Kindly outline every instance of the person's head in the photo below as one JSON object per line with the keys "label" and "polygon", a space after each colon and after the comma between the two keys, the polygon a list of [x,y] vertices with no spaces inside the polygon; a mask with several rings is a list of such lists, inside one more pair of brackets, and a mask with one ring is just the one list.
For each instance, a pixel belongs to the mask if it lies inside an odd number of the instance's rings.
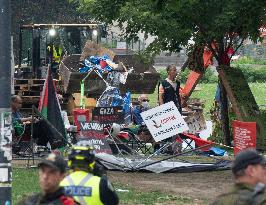
{"label": "person's head", "polygon": [[174,80],[176,78],[177,74],[177,70],[176,65],[172,64],[170,65],[168,65],[166,69],[168,76],[168,77],[170,80]]}
{"label": "person's head", "polygon": [[42,161],[38,164],[39,170],[39,181],[41,189],[44,194],[57,192],[56,191],[58,190],[60,182],[62,181],[66,174],[67,165],[65,161],[60,155],[56,155],[55,153],[51,153]]}
{"label": "person's head", "polygon": [[138,101],[141,106],[145,108],[149,108],[149,99],[147,95],[146,94],[142,94],[138,97]]}
{"label": "person's head", "polygon": [[22,106],[22,100],[20,96],[16,95],[12,95],[11,98],[11,107],[13,111],[15,111],[19,110]]}
{"label": "person's head", "polygon": [[255,185],[260,182],[262,183],[266,183],[266,159],[261,155],[254,149],[248,149],[240,152],[236,157],[234,163],[233,161],[232,170],[233,174],[236,180],[236,182],[247,183],[251,185]]}
{"label": "person's head", "polygon": [[68,165],[71,170],[75,171],[77,170],[81,170],[86,171],[92,173],[95,165],[95,152],[94,148],[90,145],[84,144],[83,142],[79,142],[76,146],[73,146],[68,156]]}

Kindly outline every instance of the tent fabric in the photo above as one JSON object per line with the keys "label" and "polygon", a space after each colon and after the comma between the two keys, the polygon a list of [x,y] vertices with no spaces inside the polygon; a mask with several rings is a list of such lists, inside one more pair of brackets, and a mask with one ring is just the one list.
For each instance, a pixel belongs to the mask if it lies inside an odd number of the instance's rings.
{"label": "tent fabric", "polygon": [[[58,134],[52,127],[48,126],[49,130],[50,128],[50,134],[53,135],[48,137],[53,140],[49,141],[52,147],[53,148],[57,148],[61,147],[65,145],[66,133],[66,132],[63,120],[61,114],[61,108],[57,96],[55,84],[53,80],[52,74],[50,69],[48,69],[48,70],[41,97],[39,103],[38,109],[41,114],[49,121],[58,132],[62,134],[61,139],[59,136],[58,138]],[[57,145],[55,145],[53,141],[55,141],[56,140]],[[64,139],[62,139],[63,136]]]}
{"label": "tent fabric", "polygon": [[208,151],[210,148],[214,143],[214,142],[202,139],[192,134],[188,133],[182,133],[181,136],[181,138],[186,137],[184,138],[188,138],[194,141],[196,146],[200,147],[202,146],[209,145],[211,146],[207,146],[200,149],[203,151]]}
{"label": "tent fabric", "polygon": [[133,171],[145,171],[157,173],[174,172],[182,172],[205,171],[229,169],[230,169],[230,166],[231,162],[225,160],[214,163],[194,163],[178,161],[163,161],[150,165],[148,165],[157,161],[154,159],[150,159],[146,160],[143,158],[132,159],[124,157],[120,157],[103,153],[97,153],[96,156],[100,162],[106,169],[110,170]]}

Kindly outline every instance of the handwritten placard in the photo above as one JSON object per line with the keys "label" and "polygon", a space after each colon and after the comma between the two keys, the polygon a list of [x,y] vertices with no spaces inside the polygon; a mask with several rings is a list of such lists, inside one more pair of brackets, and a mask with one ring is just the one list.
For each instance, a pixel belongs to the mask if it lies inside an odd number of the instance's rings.
{"label": "handwritten placard", "polygon": [[185,131],[189,130],[189,128],[187,124],[184,120],[173,102],[172,101],[170,102],[157,107],[153,108],[141,113],[142,118],[147,126],[155,141],[158,142],[165,139],[169,138]]}
{"label": "handwritten placard", "polygon": [[256,122],[246,122],[236,121],[237,120],[233,121],[233,125],[234,141],[234,151],[235,155],[240,151],[244,149],[251,148],[256,148]]}
{"label": "handwritten placard", "polygon": [[106,140],[104,133],[104,124],[96,123],[98,122],[85,123],[81,122],[81,129],[80,133],[78,137],[78,141],[85,140],[89,142],[90,144],[94,146],[96,153],[103,153],[112,154],[111,148]]}

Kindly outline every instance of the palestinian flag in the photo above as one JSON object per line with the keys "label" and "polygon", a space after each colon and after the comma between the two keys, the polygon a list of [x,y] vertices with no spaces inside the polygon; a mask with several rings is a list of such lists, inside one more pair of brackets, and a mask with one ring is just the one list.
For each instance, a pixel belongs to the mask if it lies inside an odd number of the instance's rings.
{"label": "palestinian flag", "polygon": [[49,121],[52,126],[47,126],[49,130],[49,142],[52,148],[53,149],[65,146],[67,137],[66,136],[66,132],[63,120],[61,114],[61,109],[57,95],[56,90],[55,84],[52,76],[51,69],[48,69],[47,74],[42,93],[39,103],[38,111],[43,115],[44,119],[45,118]]}

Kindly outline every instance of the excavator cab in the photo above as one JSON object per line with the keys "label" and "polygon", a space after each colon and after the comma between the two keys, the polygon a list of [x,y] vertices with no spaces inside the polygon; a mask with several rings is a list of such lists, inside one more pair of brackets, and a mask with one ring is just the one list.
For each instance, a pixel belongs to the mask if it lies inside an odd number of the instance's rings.
{"label": "excavator cab", "polygon": [[[50,65],[53,73],[58,74],[59,65],[64,56],[75,54],[80,54],[85,44],[88,39],[98,43],[101,36],[102,31],[104,30],[102,25],[98,24],[33,24],[31,25],[25,25],[21,26],[20,31],[20,40],[19,59],[19,63],[18,67],[21,71],[21,78],[44,78],[46,68]],[[58,78],[58,75],[53,77]]]}

